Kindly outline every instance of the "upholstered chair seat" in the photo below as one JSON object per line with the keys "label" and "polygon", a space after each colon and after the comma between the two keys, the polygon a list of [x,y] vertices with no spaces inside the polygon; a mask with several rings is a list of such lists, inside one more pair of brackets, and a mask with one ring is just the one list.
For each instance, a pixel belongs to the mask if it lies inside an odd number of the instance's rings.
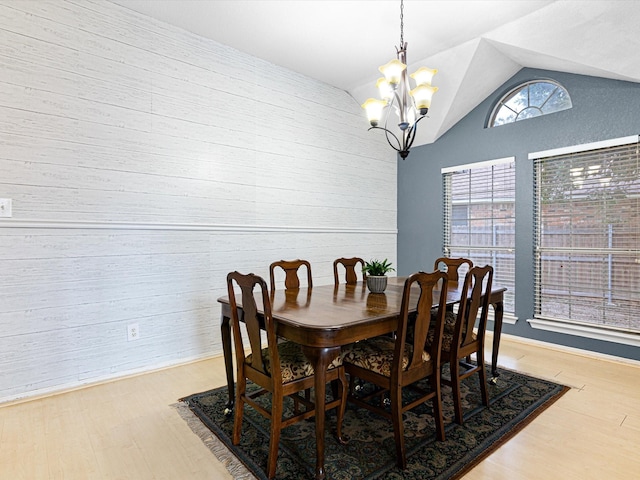
{"label": "upholstered chair seat", "polygon": [[[307,377],[312,377],[314,373],[313,365],[309,362],[303,353],[301,346],[295,342],[285,341],[278,344],[278,349],[282,382],[284,384]],[[269,354],[269,348],[263,348],[261,353],[266,371],[271,374]],[[342,359],[339,355],[328,367],[328,370],[342,366]],[[252,354],[246,355],[246,362],[252,365]]]}
{"label": "upholstered chair seat", "polygon": [[[455,330],[457,318],[456,314],[451,311],[447,311],[445,315],[445,322],[443,335],[442,348],[442,352],[450,352],[454,337],[455,337]],[[427,346],[431,345],[433,341],[435,333],[435,330],[432,324],[429,330],[427,337]],[[477,340],[477,336],[475,332],[472,332],[472,337],[473,341]]]}
{"label": "upholstered chair seat", "polygon": [[[391,371],[394,359],[395,340],[393,338],[380,336],[362,341],[343,348],[343,353],[342,357],[344,361],[387,377],[391,377]],[[413,353],[413,345],[405,342],[405,347],[401,365],[402,370],[406,371]],[[432,356],[426,351],[422,351],[422,362],[429,362]]]}

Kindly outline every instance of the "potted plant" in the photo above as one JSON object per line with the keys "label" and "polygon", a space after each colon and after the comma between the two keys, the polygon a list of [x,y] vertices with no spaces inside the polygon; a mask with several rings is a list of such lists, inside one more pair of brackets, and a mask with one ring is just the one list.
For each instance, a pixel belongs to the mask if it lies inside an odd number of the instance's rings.
{"label": "potted plant", "polygon": [[390,262],[386,259],[383,262],[376,259],[366,262],[362,270],[364,275],[366,273],[367,286],[372,293],[382,293],[386,289],[387,283],[387,273],[395,270]]}

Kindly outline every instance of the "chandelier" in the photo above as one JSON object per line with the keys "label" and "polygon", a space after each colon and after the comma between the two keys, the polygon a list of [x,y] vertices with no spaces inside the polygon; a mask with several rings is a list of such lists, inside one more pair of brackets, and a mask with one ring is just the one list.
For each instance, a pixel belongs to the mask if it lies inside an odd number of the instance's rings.
{"label": "chandelier", "polygon": [[[368,130],[377,129],[383,130],[387,141],[392,148],[398,152],[402,159],[406,158],[415,139],[418,122],[425,117],[431,104],[432,95],[439,89],[431,85],[432,78],[437,73],[437,69],[420,68],[410,76],[415,82],[415,88],[411,89],[406,69],[407,65],[406,54],[407,45],[404,41],[403,34],[403,0],[401,0],[400,15],[400,46],[396,47],[397,58],[378,68],[385,77],[378,79],[376,84],[381,99],[370,98],[361,106],[366,110],[368,119],[371,126]],[[389,129],[389,117],[392,109],[397,117],[399,130],[397,135]],[[384,127],[379,125],[384,115]]]}

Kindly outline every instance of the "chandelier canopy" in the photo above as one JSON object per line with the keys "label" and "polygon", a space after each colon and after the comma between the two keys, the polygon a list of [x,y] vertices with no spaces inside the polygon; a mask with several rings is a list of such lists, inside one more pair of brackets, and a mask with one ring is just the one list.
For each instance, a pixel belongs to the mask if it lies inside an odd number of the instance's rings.
{"label": "chandelier canopy", "polygon": [[[366,110],[371,129],[379,129],[384,131],[387,141],[391,147],[398,152],[403,160],[407,157],[416,135],[418,122],[425,117],[431,105],[432,96],[439,89],[430,84],[437,70],[422,67],[409,76],[414,80],[416,87],[411,89],[406,69],[407,65],[406,54],[407,45],[404,41],[403,34],[403,0],[401,0],[400,25],[400,46],[396,47],[397,58],[378,68],[384,77],[378,79],[376,85],[380,95],[380,99],[370,98],[361,106]],[[389,117],[392,109],[397,117],[399,131],[397,135],[389,129]],[[384,116],[384,127],[379,125]]]}

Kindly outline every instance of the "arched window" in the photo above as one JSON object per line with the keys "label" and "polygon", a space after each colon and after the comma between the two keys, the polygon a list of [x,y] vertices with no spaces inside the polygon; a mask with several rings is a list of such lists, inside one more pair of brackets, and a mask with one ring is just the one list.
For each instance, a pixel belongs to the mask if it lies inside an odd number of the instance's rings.
{"label": "arched window", "polygon": [[571,99],[566,89],[558,83],[552,80],[537,80],[524,83],[511,90],[498,101],[493,110],[488,123],[489,128],[568,109],[572,107]]}

